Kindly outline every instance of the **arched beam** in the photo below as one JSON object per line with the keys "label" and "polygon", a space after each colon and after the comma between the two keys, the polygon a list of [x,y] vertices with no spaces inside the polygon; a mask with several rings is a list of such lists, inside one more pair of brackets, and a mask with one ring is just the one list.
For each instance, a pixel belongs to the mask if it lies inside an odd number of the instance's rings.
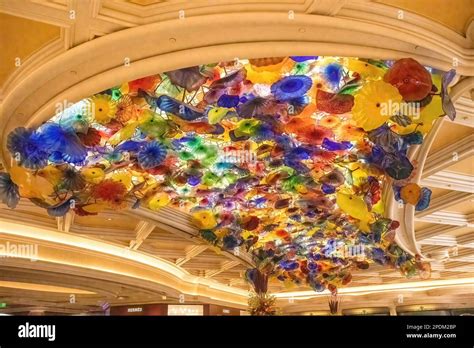
{"label": "arched beam", "polygon": [[[388,213],[393,218],[401,222],[396,238],[396,242],[405,250],[413,255],[418,254],[426,259],[430,259],[422,254],[421,249],[417,243],[415,233],[415,209],[413,205],[404,205],[398,208],[398,203],[394,200],[392,191],[390,191],[385,201]],[[421,146],[413,148],[410,154],[410,160],[418,163],[417,171],[412,181],[419,184],[422,178],[423,170],[431,147],[444,121],[445,122],[444,118],[439,118],[435,123]],[[474,77],[468,77],[457,83],[452,89],[450,95],[453,103],[464,94],[474,89]]]}
{"label": "arched beam", "polygon": [[[247,291],[221,284],[215,281],[191,275],[185,270],[166,260],[140,252],[124,248],[120,246],[71,234],[62,233],[52,229],[33,227],[24,228],[22,224],[2,220],[0,226],[0,241],[4,246],[8,240],[11,244],[38,245],[38,253],[34,255],[19,255],[2,259],[2,265],[42,269],[62,273],[71,272],[75,274],[106,279],[117,282],[123,282],[125,278],[129,285],[139,286],[145,289],[170,293],[177,297],[181,294],[199,298],[206,301],[231,304],[241,307],[245,306],[247,299]],[[41,262],[30,262],[31,258]],[[2,249],[0,253],[7,252]]]}
{"label": "arched beam", "polygon": [[[233,59],[237,56],[248,58],[267,56],[302,55],[334,55],[394,59],[410,56],[427,65],[446,70],[451,67],[455,57],[460,74],[473,74],[474,59],[470,49],[457,44],[437,33],[432,33],[410,22],[397,21],[393,13],[371,14],[371,18],[365,18],[355,10],[351,17],[340,18],[310,14],[299,14],[292,18],[285,12],[235,13],[203,15],[180,19],[169,20],[124,30],[84,43],[56,57],[35,70],[25,79],[10,87],[2,105],[0,124],[3,163],[8,167],[10,157],[5,149],[6,135],[17,126],[36,126],[48,119],[64,104],[76,102],[83,98],[126,81],[156,73],[204,63]],[[405,28],[410,23],[410,32]],[[388,20],[393,26],[386,25]]]}

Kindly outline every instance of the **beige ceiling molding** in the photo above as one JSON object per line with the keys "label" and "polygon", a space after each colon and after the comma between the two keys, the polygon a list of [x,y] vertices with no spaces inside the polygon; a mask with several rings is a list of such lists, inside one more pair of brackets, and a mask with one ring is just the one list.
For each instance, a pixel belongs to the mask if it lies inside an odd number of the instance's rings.
{"label": "beige ceiling molding", "polygon": [[[474,278],[457,278],[459,279],[443,280],[427,280],[415,282],[408,282],[388,284],[378,285],[373,285],[354,287],[355,286],[339,289],[337,293],[345,297],[350,296],[357,296],[395,291],[395,292],[406,291],[414,292],[419,291],[424,291],[446,287],[461,287],[461,291],[466,292],[465,286],[474,286]],[[292,298],[296,300],[302,300],[330,295],[329,289],[319,293],[309,290],[307,291],[285,292],[273,295],[279,299],[283,299]]]}
{"label": "beige ceiling molding", "polygon": [[[51,272],[55,274],[72,274],[90,279],[120,283],[157,293],[164,292],[177,298],[181,293],[189,300],[235,306],[239,308],[245,308],[248,291],[226,286],[205,278],[190,275],[174,264],[146,254],[110,244],[42,228],[26,228],[22,224],[2,221],[0,229],[0,243],[33,244],[38,245],[38,253],[32,263],[27,256],[2,258],[2,267],[28,269],[37,272]],[[415,293],[427,294],[431,290],[430,296],[443,296],[445,300],[456,294],[458,301],[463,296],[469,296],[469,286],[474,283],[474,278],[420,281],[409,281],[393,284],[389,283],[363,286],[353,286],[339,290],[345,299],[345,308],[356,307],[359,301],[364,301],[364,305],[386,304],[392,296],[395,300],[399,294],[403,294],[407,300],[411,298],[414,303],[421,303],[432,301],[432,297],[421,300]],[[275,293],[280,303],[285,307],[285,311],[297,312],[300,304],[305,304],[306,308],[314,306],[325,308],[327,292],[319,293],[310,290]]]}
{"label": "beige ceiling molding", "polygon": [[[421,305],[426,306],[434,303],[439,304],[444,308],[449,308],[449,304],[455,304],[456,308],[470,308],[474,299],[472,289],[474,286],[474,278],[460,278],[451,280],[435,280],[390,284],[359,286],[351,286],[347,288],[339,289],[338,292],[342,299],[341,304],[343,309],[360,308],[361,304],[366,308],[384,306],[398,307],[406,305],[419,306]],[[293,291],[275,294],[274,295],[277,299],[277,304],[284,312],[293,314],[315,310],[327,310],[327,297],[331,294],[327,291],[319,293],[310,290],[308,291]]]}
{"label": "beige ceiling molding", "polygon": [[72,294],[70,293],[79,294],[84,294],[86,295],[95,294],[94,292],[88,291],[83,290],[74,288],[57,286],[47,285],[32,283],[9,281],[0,280],[0,288],[7,288],[25,290],[45,292],[60,293]]}
{"label": "beige ceiling molding", "polygon": [[470,96],[470,92],[458,99],[458,100],[455,104],[456,111],[457,113],[457,117],[454,122],[465,126],[474,127],[474,91],[472,97]]}
{"label": "beige ceiling molding", "polygon": [[[28,254],[2,258],[2,265],[11,266],[16,262],[23,262],[22,267],[36,268],[64,273],[67,266],[74,274],[87,273],[91,276],[96,272],[95,277],[100,276],[118,282],[130,284],[167,292],[175,295],[196,296],[202,300],[230,304],[241,307],[246,307],[248,291],[219,283],[213,280],[192,275],[182,268],[158,257],[113,244],[45,228],[33,227],[26,228],[22,223],[7,221],[2,219],[0,226],[0,243],[5,246],[7,242],[18,244],[37,245],[38,253],[32,256]],[[1,257],[7,252],[5,248],[0,248]],[[29,262],[29,266],[25,266],[25,262]],[[32,257],[35,261],[30,261]]]}

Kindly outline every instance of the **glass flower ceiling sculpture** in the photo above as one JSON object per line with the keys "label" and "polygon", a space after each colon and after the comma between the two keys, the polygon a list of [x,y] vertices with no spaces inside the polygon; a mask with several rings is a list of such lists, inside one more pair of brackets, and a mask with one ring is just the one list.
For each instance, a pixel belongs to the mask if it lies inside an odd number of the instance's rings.
{"label": "glass flower ceiling sculpture", "polygon": [[266,293],[267,276],[275,277],[287,284],[306,284],[317,291],[329,289],[332,293],[351,282],[351,270],[368,268],[372,262],[397,268],[408,277],[418,273],[424,278],[429,277],[430,265],[404,251],[393,242],[399,222],[384,217],[382,194],[383,183],[391,182],[398,202],[414,205],[417,212],[428,207],[431,191],[410,181],[417,169],[407,156],[408,147],[421,144],[436,118],[446,115],[454,119],[454,109],[447,93],[447,87],[454,75],[454,70],[444,73],[423,66],[411,58],[389,61],[339,57],[294,56],[288,57],[241,60],[191,67],[138,79],[110,89],[78,102],[35,129],[17,128],[8,135],[7,146],[14,160],[9,172],[0,174],[0,199],[12,209],[22,197],[47,210],[49,215],[57,217],[72,211],[81,216],[97,214],[106,209],[134,209],[142,207],[156,211],[167,206],[190,212],[203,240],[228,251],[242,246],[254,257],[256,268],[247,271],[246,278],[257,290],[258,294]]}

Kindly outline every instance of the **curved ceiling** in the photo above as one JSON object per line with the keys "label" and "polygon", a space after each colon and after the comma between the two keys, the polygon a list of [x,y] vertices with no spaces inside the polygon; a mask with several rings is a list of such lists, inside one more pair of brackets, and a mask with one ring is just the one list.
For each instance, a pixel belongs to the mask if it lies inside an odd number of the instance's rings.
{"label": "curved ceiling", "polygon": [[[70,6],[67,1],[47,1],[42,4],[4,0],[0,4],[0,15],[10,23],[5,30],[13,35],[2,35],[2,44],[11,47],[10,55],[21,57],[26,64],[13,72],[8,62],[0,62],[3,75],[1,100],[54,57],[81,43],[128,28],[180,16],[179,10],[184,8],[186,17],[232,10],[278,12],[294,11],[297,15],[305,13],[343,18],[356,17],[358,21],[374,18],[382,13],[395,15],[400,8],[411,14],[407,20],[409,28],[397,27],[397,33],[416,31],[418,35],[426,29],[431,30],[431,36],[416,39],[406,47],[396,46],[402,53],[396,52],[395,56],[411,53],[424,57],[432,55],[436,63],[446,67],[451,64],[453,51],[463,64],[460,68],[464,75],[474,75],[473,65],[472,14],[461,9],[473,9],[472,1],[464,1],[465,6],[453,6],[443,1],[433,10],[433,1],[424,7],[420,2],[385,0],[383,5],[365,1],[304,1],[289,4],[285,1],[225,1],[216,6],[206,6],[202,0],[190,3],[140,0],[125,2],[108,0],[96,1],[90,7],[76,3],[76,20],[72,22],[66,17]],[[433,266],[433,279],[448,282],[460,278],[472,279],[474,275],[474,210],[472,206],[473,156],[472,146],[467,146],[454,159],[452,150],[438,151],[448,148],[457,149],[473,135],[474,117],[472,92],[466,91],[457,103],[458,117],[455,123],[444,120],[433,143],[422,179],[423,184],[433,189],[435,203],[429,213],[415,216],[415,232],[423,253],[440,259]],[[111,211],[107,213],[106,221],[88,217],[70,217],[55,220],[27,203],[14,215],[2,206],[0,210],[0,218],[4,221],[57,230],[66,235],[81,235],[93,241],[98,240],[120,247],[126,252],[131,249],[158,257],[181,268],[190,275],[207,279],[239,292],[248,288],[242,278],[242,272],[246,267],[242,263],[205,245],[199,245],[192,236],[142,217],[126,215]],[[53,312],[65,306],[62,297],[45,304],[35,288],[42,285],[89,290],[98,294],[91,298],[83,307],[68,306],[62,311],[67,313],[100,310],[104,303],[135,303],[175,301],[177,293],[170,289],[155,288],[118,279],[102,281],[103,274],[97,271],[81,274],[78,269],[54,268],[40,260],[35,271],[27,271],[31,264],[2,259],[0,280],[17,288],[0,286],[0,295],[16,306],[18,313],[38,308]],[[436,290],[423,289],[418,292],[405,291],[405,305],[432,304],[468,306],[473,301],[472,292],[465,288],[453,286]],[[375,268],[354,276],[354,287],[399,284],[402,279],[394,272]],[[366,306],[393,306],[400,293],[386,288],[381,295],[362,295],[353,300],[348,296],[347,307],[358,308],[361,302]],[[279,304],[288,312],[301,312],[326,309],[326,299],[294,299],[292,295],[284,295]],[[23,48],[15,44],[14,35],[21,23],[30,23],[27,30],[35,28],[40,35],[32,37]],[[92,66],[85,64],[82,71],[68,66],[64,77],[76,85],[83,79],[85,71]],[[117,82],[146,75],[145,69],[134,68],[127,72],[115,73]],[[36,94],[24,104],[29,108],[17,111],[25,118],[17,120],[24,122],[32,110],[37,111],[45,102],[35,103]],[[63,97],[75,101],[93,91],[83,84],[79,92]],[[295,28],[301,37],[310,33],[299,21]],[[438,158],[445,159],[446,165],[430,168],[429,164]],[[100,81],[96,91],[110,87],[111,79]],[[270,291],[283,292],[296,289],[284,289],[274,282]],[[165,45],[174,45],[177,38],[170,34]],[[224,304],[227,300],[219,293],[214,300]],[[442,44],[430,42],[436,35],[443,38]],[[422,49],[412,46],[417,40],[425,45]],[[245,302],[241,299],[231,302],[236,306],[242,306]],[[272,46],[259,45],[269,52],[276,51]],[[40,111],[45,116],[52,110],[51,106]],[[197,53],[205,58],[210,53],[203,50]],[[212,302],[211,297],[191,299]],[[301,48],[293,43],[289,43],[286,48]],[[23,283],[31,283],[30,289],[21,288]],[[57,92],[61,92],[67,85],[58,85]],[[419,281],[414,279],[402,281],[408,284]],[[64,253],[63,247],[58,244],[56,248]],[[375,46],[383,44],[375,39]],[[333,32],[331,39],[340,35]],[[324,46],[312,46],[313,50]]]}
{"label": "curved ceiling", "polygon": [[455,6],[444,0],[419,0],[415,1],[405,0],[376,0],[376,2],[392,6],[410,12],[415,13],[435,21],[453,30],[462,35],[466,35],[469,24],[474,20],[474,0],[461,0],[457,1]]}

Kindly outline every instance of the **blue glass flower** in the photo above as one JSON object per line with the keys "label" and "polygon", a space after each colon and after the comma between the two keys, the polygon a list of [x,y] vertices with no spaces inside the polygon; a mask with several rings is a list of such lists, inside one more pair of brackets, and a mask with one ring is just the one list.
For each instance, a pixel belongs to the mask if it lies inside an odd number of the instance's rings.
{"label": "blue glass flower", "polygon": [[50,153],[55,152],[59,153],[63,160],[69,163],[78,164],[83,163],[87,156],[87,150],[75,133],[66,130],[59,125],[54,123],[47,123],[40,128],[40,138],[43,145]]}
{"label": "blue glass flower", "polygon": [[319,281],[315,279],[311,279],[309,283],[310,287],[317,292],[321,292],[325,290],[325,285]]}
{"label": "blue glass flower", "polygon": [[0,173],[0,200],[10,208],[13,209],[16,207],[20,199],[19,191],[18,187],[11,179],[10,175],[7,173]]}
{"label": "blue glass flower", "polygon": [[401,191],[401,187],[399,186],[393,185],[394,199],[398,202],[402,201],[400,191]]}
{"label": "blue glass flower", "polygon": [[71,208],[73,204],[72,203],[75,198],[73,197],[57,205],[51,207],[47,209],[48,216],[49,215],[55,217],[61,217],[65,215]]}
{"label": "blue glass flower", "polygon": [[188,180],[188,184],[192,186],[196,186],[196,185],[200,184],[201,180],[202,179],[198,176],[189,176],[187,182]]}
{"label": "blue glass flower", "polygon": [[450,84],[455,77],[456,75],[456,70],[455,72],[454,68],[443,74],[442,81],[442,88],[441,92],[442,106],[443,110],[449,118],[453,121],[455,120],[456,116],[456,110],[453,103],[450,98],[448,91],[448,88]]}
{"label": "blue glass flower", "polygon": [[217,105],[220,107],[228,107],[226,108],[236,107],[239,103],[239,99],[241,98],[237,95],[233,95],[223,94],[224,95],[220,96],[217,102]]}
{"label": "blue glass flower", "polygon": [[331,63],[325,67],[323,71],[323,75],[327,82],[334,87],[338,87],[342,78],[343,73],[343,69],[340,64],[335,63]]}
{"label": "blue glass flower", "polygon": [[420,211],[424,210],[429,207],[432,192],[429,188],[425,187],[424,186],[421,190],[421,193],[420,198],[415,208],[416,211]]}
{"label": "blue glass flower", "polygon": [[295,261],[289,260],[284,260],[280,262],[280,265],[284,270],[289,271],[295,270],[299,268],[299,263]]}
{"label": "blue glass flower", "polygon": [[296,62],[304,62],[310,60],[315,60],[319,57],[317,56],[290,56],[291,59]]}
{"label": "blue glass flower", "polygon": [[233,236],[225,236],[223,239],[223,247],[228,250],[236,248],[239,244],[238,240]]}
{"label": "blue glass flower", "polygon": [[291,115],[297,115],[301,113],[308,104],[309,104],[310,100],[308,96],[302,96],[288,100],[289,107],[288,108],[288,113]]}
{"label": "blue glass flower", "polygon": [[179,101],[173,98],[166,95],[161,95],[159,98],[149,97],[153,100],[155,105],[161,110],[165,112],[170,113],[184,120],[189,121],[193,121],[199,118],[205,117],[203,111],[196,108],[188,104]]}
{"label": "blue glass flower", "polygon": [[321,189],[323,192],[323,193],[327,194],[331,194],[335,192],[335,187],[332,186],[327,184],[322,184]]}
{"label": "blue glass flower", "polygon": [[411,174],[413,170],[413,166],[410,162],[408,158],[404,155],[400,153],[396,154],[397,153],[386,153],[382,161],[382,166],[386,173],[391,177],[396,180],[400,180],[408,178]]}
{"label": "blue glass flower", "polygon": [[115,148],[115,151],[121,152],[125,151],[126,152],[136,152],[140,149],[142,148],[145,143],[146,142],[141,142],[130,140],[128,141],[126,141],[119,145]]}
{"label": "blue glass flower", "polygon": [[402,137],[403,141],[405,150],[409,145],[418,145],[422,144],[423,140],[423,135],[421,132],[417,131],[403,136]]}
{"label": "blue glass flower", "polygon": [[8,135],[7,142],[7,147],[10,152],[18,161],[21,166],[31,169],[39,169],[47,165],[47,162],[49,154],[44,145],[38,133],[20,126],[14,130]]}
{"label": "blue glass flower", "polygon": [[403,141],[402,137],[391,130],[389,126],[383,124],[382,126],[373,130],[368,133],[369,140],[370,140],[374,143],[379,146],[383,149],[388,152],[397,152],[403,150]]}
{"label": "blue glass flower", "polygon": [[152,141],[144,146],[138,153],[137,156],[139,165],[144,169],[149,169],[157,166],[165,159],[167,152],[166,147],[156,141]]}
{"label": "blue glass flower", "polygon": [[302,75],[295,75],[293,76],[288,76],[278,81],[271,86],[271,91],[275,98],[279,100],[284,101],[303,96],[312,86],[312,80],[308,76]]}
{"label": "blue glass flower", "polygon": [[337,142],[329,140],[330,139],[326,138],[323,140],[322,147],[327,150],[332,151],[346,150],[351,148],[352,146],[352,144],[348,141]]}
{"label": "blue glass flower", "polygon": [[289,151],[289,153],[287,153],[287,158],[289,158],[291,160],[303,160],[310,159],[311,154],[311,150],[308,149],[300,146]]}
{"label": "blue glass flower", "polygon": [[374,261],[375,261],[380,264],[384,264],[387,262],[387,258],[383,249],[379,248],[373,248],[371,251],[371,255]]}

